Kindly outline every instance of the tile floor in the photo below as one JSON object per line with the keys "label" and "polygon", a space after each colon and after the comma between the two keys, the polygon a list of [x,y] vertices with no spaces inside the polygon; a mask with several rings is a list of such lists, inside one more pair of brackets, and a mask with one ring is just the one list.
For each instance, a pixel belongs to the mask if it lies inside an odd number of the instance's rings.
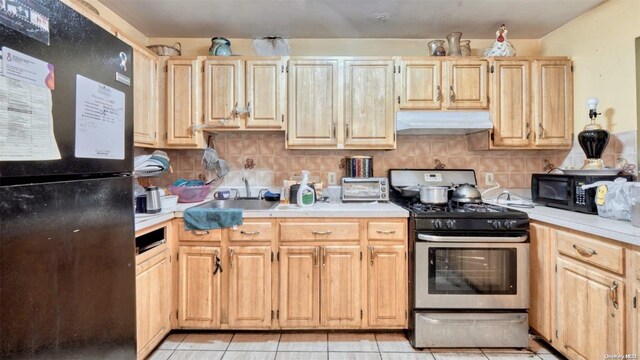
{"label": "tile floor", "polygon": [[479,359],[488,360],[533,359],[565,359],[560,355],[556,355],[543,344],[531,339],[528,349],[431,349],[417,350],[412,348],[402,332],[369,333],[333,332],[285,332],[281,333],[223,332],[196,332],[184,333],[171,333],[151,355],[148,360],[311,360],[454,360],[458,359],[471,360]]}

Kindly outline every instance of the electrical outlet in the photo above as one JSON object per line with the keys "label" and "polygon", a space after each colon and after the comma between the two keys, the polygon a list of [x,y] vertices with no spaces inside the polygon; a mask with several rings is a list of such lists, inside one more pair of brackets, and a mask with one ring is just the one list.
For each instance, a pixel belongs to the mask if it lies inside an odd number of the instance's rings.
{"label": "electrical outlet", "polygon": [[336,173],[334,172],[328,172],[328,185],[336,185],[337,183]]}
{"label": "electrical outlet", "polygon": [[485,173],[485,184],[488,185],[495,185],[494,174],[492,173]]}

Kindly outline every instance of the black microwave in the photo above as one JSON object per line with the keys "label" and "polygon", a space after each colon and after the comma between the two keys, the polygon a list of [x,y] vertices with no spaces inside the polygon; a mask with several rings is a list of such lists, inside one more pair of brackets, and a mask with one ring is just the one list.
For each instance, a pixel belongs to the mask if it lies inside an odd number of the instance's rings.
{"label": "black microwave", "polygon": [[597,176],[599,175],[575,175],[553,174],[532,174],[531,187],[532,199],[534,203],[539,203],[548,206],[573,211],[592,214],[597,214],[597,208],[595,201],[596,188],[582,189],[582,185],[591,184],[600,181],[611,181],[620,177],[625,178],[629,181],[633,181],[633,176],[629,175]]}

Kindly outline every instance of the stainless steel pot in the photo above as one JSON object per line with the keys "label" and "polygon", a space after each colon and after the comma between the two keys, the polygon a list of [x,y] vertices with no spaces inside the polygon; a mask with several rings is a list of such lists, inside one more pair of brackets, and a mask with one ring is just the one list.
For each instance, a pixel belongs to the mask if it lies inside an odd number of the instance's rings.
{"label": "stainless steel pot", "polygon": [[415,186],[395,186],[394,189],[398,191],[402,197],[411,198],[418,196],[420,192],[419,186],[417,185]]}
{"label": "stainless steel pot", "polygon": [[448,193],[450,189],[449,187],[441,186],[420,186],[420,201],[425,204],[439,205],[448,203]]}
{"label": "stainless steel pot", "polygon": [[454,187],[452,198],[452,202],[465,203],[481,203],[482,199],[480,191],[474,185],[468,184],[462,184]]}

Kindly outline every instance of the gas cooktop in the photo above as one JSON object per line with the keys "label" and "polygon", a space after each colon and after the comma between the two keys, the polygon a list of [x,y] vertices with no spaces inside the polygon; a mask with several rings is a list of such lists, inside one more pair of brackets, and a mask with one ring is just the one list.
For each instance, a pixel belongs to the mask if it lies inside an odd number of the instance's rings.
{"label": "gas cooktop", "polygon": [[392,202],[410,211],[411,217],[422,218],[451,217],[476,218],[489,218],[493,217],[510,218],[528,218],[527,214],[523,212],[488,203],[481,203],[477,204],[469,203],[457,203],[450,201],[445,205],[436,205],[424,204],[416,199],[392,199]]}

